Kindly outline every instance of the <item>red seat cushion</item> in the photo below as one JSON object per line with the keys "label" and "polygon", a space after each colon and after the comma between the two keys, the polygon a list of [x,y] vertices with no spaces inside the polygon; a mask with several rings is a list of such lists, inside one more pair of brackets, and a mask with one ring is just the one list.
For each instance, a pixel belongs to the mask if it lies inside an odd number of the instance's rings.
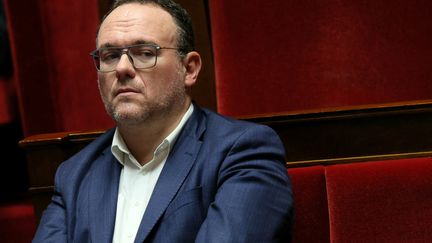
{"label": "red seat cushion", "polygon": [[0,234],[1,238],[0,241],[6,243],[10,242],[13,243],[26,243],[31,242],[32,239],[36,230],[36,220],[32,204],[28,203],[10,203],[6,204],[0,205]]}
{"label": "red seat cushion", "polygon": [[432,238],[432,158],[417,158],[388,161],[335,165],[326,167],[327,186],[331,235],[332,242],[430,242]]}
{"label": "red seat cushion", "polygon": [[302,242],[308,243],[313,242],[329,242],[329,220],[328,215],[326,193],[324,171],[324,167],[320,166],[312,166],[314,167],[294,168],[287,169],[292,181],[295,206],[295,218],[293,230],[293,242],[297,243]]}

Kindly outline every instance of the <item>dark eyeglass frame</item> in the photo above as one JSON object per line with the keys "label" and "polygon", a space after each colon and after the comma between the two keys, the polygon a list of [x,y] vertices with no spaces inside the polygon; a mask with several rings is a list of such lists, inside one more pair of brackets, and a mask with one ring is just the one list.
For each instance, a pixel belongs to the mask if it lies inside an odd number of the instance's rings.
{"label": "dark eyeglass frame", "polygon": [[[102,51],[109,50],[118,50],[120,55],[119,54],[119,58],[125,54],[127,55],[128,59],[131,63],[135,69],[148,69],[153,67],[156,66],[157,62],[157,57],[161,49],[175,50],[179,51],[179,49],[178,48],[170,47],[162,47],[158,45],[154,44],[134,44],[136,45],[131,45],[119,47],[105,47],[97,49],[91,52],[90,53],[90,57],[91,56],[94,62],[96,68],[98,72],[110,72],[115,71],[116,67],[118,64],[118,62],[113,65],[112,70],[101,70],[100,67],[100,62],[101,62],[99,53]],[[130,52],[131,48],[135,48],[138,47],[147,47],[154,48],[155,52],[154,58],[154,62],[152,65],[144,67],[136,67],[134,63],[134,59],[131,55]]]}

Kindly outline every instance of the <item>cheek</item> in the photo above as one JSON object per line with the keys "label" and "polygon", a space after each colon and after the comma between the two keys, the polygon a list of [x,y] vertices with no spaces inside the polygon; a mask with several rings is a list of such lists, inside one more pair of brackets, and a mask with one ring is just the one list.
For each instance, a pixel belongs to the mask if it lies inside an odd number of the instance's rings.
{"label": "cheek", "polygon": [[179,85],[178,83],[182,81],[184,85],[184,73],[183,69],[179,66],[175,66],[174,65],[158,70],[158,75],[154,76],[154,80],[157,80],[157,84],[159,89],[163,89],[175,85]]}
{"label": "cheek", "polygon": [[166,87],[169,86],[170,82],[172,82],[173,76],[169,73],[172,71],[168,70],[158,69],[159,70],[150,73],[146,73],[146,75],[142,75],[140,78],[145,92],[149,95],[155,94],[156,95],[166,90]]}
{"label": "cheek", "polygon": [[99,75],[98,82],[98,86],[100,93],[103,97],[104,99],[109,98],[110,94],[110,86],[111,86],[107,80],[107,78],[103,75]]}

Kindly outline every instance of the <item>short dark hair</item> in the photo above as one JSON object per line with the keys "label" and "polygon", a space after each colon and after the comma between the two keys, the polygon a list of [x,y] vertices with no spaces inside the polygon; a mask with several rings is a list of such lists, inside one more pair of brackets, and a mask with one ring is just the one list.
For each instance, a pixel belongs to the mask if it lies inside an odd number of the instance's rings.
{"label": "short dark hair", "polygon": [[189,14],[182,6],[175,2],[171,0],[116,0],[106,15],[102,18],[101,25],[105,19],[113,10],[122,5],[129,3],[152,4],[158,6],[169,13],[173,17],[174,21],[177,26],[177,45],[178,51],[181,55],[185,55],[190,52],[195,50],[194,35],[191,18]]}

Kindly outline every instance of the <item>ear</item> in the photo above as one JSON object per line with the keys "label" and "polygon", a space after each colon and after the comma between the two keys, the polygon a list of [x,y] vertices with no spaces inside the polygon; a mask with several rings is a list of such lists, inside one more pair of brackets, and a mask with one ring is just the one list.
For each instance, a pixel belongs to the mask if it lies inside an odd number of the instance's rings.
{"label": "ear", "polygon": [[198,52],[192,51],[187,54],[183,61],[184,62],[184,66],[186,70],[185,77],[185,86],[188,88],[192,87],[196,82],[202,65],[201,57],[200,56]]}

